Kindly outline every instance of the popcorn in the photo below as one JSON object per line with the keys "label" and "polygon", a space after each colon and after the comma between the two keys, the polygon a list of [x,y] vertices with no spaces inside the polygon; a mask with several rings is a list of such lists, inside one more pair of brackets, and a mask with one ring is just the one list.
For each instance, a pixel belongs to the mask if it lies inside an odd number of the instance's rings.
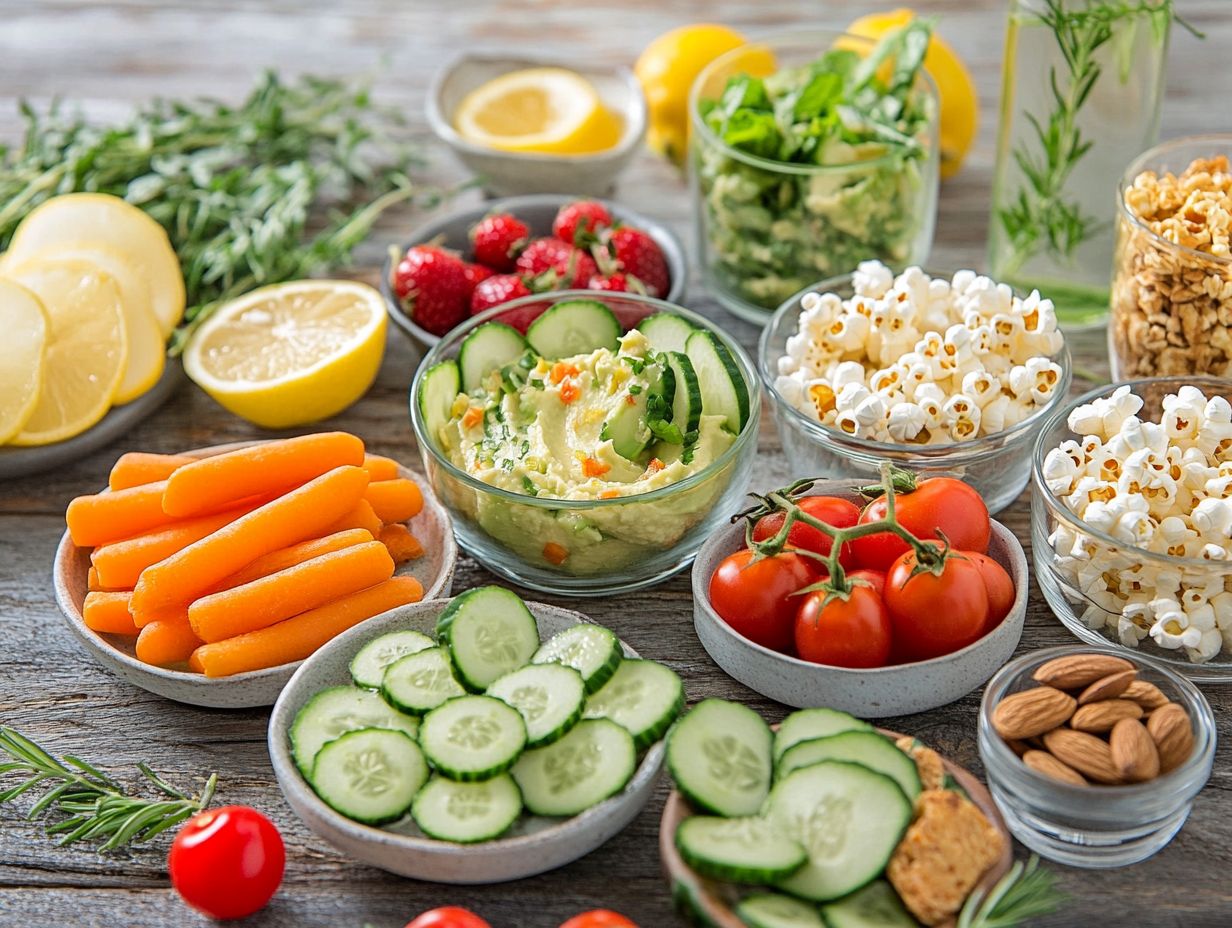
{"label": "popcorn", "polygon": [[910,402],[899,402],[889,409],[885,428],[893,441],[899,443],[906,443],[915,441],[925,427],[929,418],[918,404]]}

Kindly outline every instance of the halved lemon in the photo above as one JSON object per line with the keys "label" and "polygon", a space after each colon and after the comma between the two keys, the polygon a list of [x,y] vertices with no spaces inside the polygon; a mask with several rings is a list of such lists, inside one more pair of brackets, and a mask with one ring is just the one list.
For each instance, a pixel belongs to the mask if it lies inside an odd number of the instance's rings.
{"label": "halved lemon", "polygon": [[307,280],[264,286],[222,306],[199,327],[182,355],[186,374],[224,408],[266,428],[282,428],[314,422],[339,413],[360,398],[373,383],[384,354],[387,315],[379,292],[357,281]]}
{"label": "halved lemon", "polygon": [[467,140],[475,144],[500,150],[560,154],[584,154],[610,149],[618,143],[621,132],[620,120],[605,107],[593,85],[581,75],[564,68],[544,67],[511,72],[489,81],[467,95],[459,105],[454,115],[455,129]]}
{"label": "halved lemon", "polygon": [[41,387],[34,410],[12,442],[18,445],[43,445],[71,438],[95,424],[109,409],[124,372],[127,355],[127,342],[119,287],[111,277],[89,262],[55,259],[5,267],[4,276],[33,292],[45,309],[49,325]]}
{"label": "halved lemon", "polygon": [[0,341],[0,444],[5,443],[20,432],[33,413],[40,393],[49,325],[46,313],[37,297],[27,289],[14,282],[0,279],[0,330],[6,334]]}
{"label": "halved lemon", "polygon": [[25,263],[46,250],[83,242],[104,244],[128,259],[147,282],[151,298],[151,307],[165,339],[182,319],[185,305],[185,287],[179,260],[164,229],[142,210],[115,196],[91,193],[75,193],[54,197],[33,210],[16,229],[6,257],[6,265]]}

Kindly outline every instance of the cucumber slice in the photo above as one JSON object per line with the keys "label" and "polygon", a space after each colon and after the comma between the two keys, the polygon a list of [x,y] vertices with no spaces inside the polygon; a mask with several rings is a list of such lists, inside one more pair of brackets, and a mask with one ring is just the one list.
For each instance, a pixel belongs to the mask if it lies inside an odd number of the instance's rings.
{"label": "cucumber slice", "polygon": [[759,884],[770,883],[789,876],[805,864],[808,856],[803,846],[773,829],[765,820],[755,816],[732,818],[713,816],[692,816],[681,822],[675,834],[675,843],[683,859],[697,874],[719,880]]}
{"label": "cucumber slice", "polygon": [[458,366],[452,359],[438,363],[425,372],[420,382],[417,400],[427,434],[434,442],[439,442],[441,430],[451,417],[453,404],[461,390],[461,378]]}
{"label": "cucumber slice", "polygon": [[847,731],[875,731],[871,724],[842,711],[828,708],[812,708],[795,711],[784,718],[774,736],[774,757],[776,765],[785,752],[799,742],[825,737]]}
{"label": "cucumber slice", "polygon": [[350,673],[356,686],[375,690],[380,688],[385,670],[389,665],[401,658],[435,646],[435,642],[428,636],[414,630],[402,630],[381,635],[363,646],[350,663]]}
{"label": "cucumber slice", "polygon": [[410,809],[415,796],[430,774],[419,746],[405,732],[376,728],[366,728],[347,733],[323,746],[315,758],[310,782],[319,797],[332,808],[349,818],[366,824],[377,825],[396,821]]}
{"label": "cucumber slice", "polygon": [[420,726],[419,741],[426,757],[438,773],[452,780],[470,782],[490,779],[510,769],[523,751],[526,741],[526,727],[518,711],[496,698],[482,695],[466,695],[451,699],[426,714]]}
{"label": "cucumber slice", "polygon": [[454,598],[439,617],[436,631],[443,644],[447,645],[461,683],[472,691],[481,692],[499,677],[526,664],[540,646],[537,621],[520,598],[513,592],[497,586],[485,586],[472,589]]}
{"label": "cucumber slice", "polygon": [[638,394],[630,393],[613,414],[605,421],[601,435],[611,439],[615,452],[628,459],[634,460],[647,448],[656,437],[648,423],[652,402],[660,407],[660,417],[667,412],[668,401],[673,389],[672,373],[656,361],[647,365],[642,372],[648,382]]}
{"label": "cucumber slice", "polygon": [[433,647],[399,659],[385,669],[381,685],[381,696],[389,703],[405,713],[420,715],[433,709],[450,699],[465,694],[466,690],[456,679],[447,651],[440,647]]}
{"label": "cucumber slice", "polygon": [[467,335],[460,346],[457,361],[463,391],[468,393],[481,386],[484,379],[491,371],[517,361],[526,352],[527,344],[521,333],[511,326],[500,322],[487,322],[477,327]]}
{"label": "cucumber slice", "polygon": [[419,828],[430,838],[458,843],[473,843],[497,839],[508,830],[518,818],[522,809],[521,795],[513,779],[506,773],[485,781],[462,783],[434,775],[415,797],[411,813]]}
{"label": "cucumber slice", "polygon": [[724,426],[734,434],[739,434],[750,416],[750,399],[748,389],[737,363],[729,350],[718,336],[708,330],[698,330],[688,337],[686,353],[694,368],[699,383],[704,414],[724,416]]}
{"label": "cucumber slice", "polygon": [[598,300],[579,299],[558,302],[533,321],[527,331],[526,340],[537,353],[548,360],[570,357],[604,348],[617,350],[622,329],[616,317],[606,305]]}
{"label": "cucumber slice", "polygon": [[349,686],[336,686],[318,692],[299,710],[289,730],[289,738],[296,765],[306,777],[311,771],[316,754],[327,743],[350,731],[374,727],[403,731],[413,739],[417,736],[418,720],[399,711],[373,692]]}
{"label": "cucumber slice", "polygon": [[557,664],[527,665],[501,677],[487,689],[487,695],[500,699],[516,709],[522,716],[527,728],[527,748],[544,746],[562,738],[581,718],[585,701],[585,686],[581,675],[572,668]]}
{"label": "cucumber slice", "polygon": [[597,692],[613,675],[624,656],[619,640],[613,632],[602,626],[583,623],[571,627],[553,636],[536,651],[531,659],[534,664],[559,663],[577,670],[582,675],[587,693]]}
{"label": "cucumber slice", "polygon": [[673,374],[674,390],[671,406],[672,410],[672,421],[685,436],[699,428],[703,405],[701,390],[695,370],[687,355],[674,351],[667,354],[667,369]]}
{"label": "cucumber slice", "polygon": [[606,719],[582,720],[564,737],[548,746],[527,751],[514,766],[512,773],[521,791],[526,808],[536,815],[553,816],[573,816],[622,791],[631,779],[636,769],[636,753],[632,738],[625,729]]}
{"label": "cucumber slice", "polygon": [[751,709],[740,704],[718,699],[705,699],[673,726],[667,737],[666,760],[668,768],[680,791],[695,807],[719,815],[732,817],[753,815],[758,812],[769,791],[771,779],[771,731],[759,715]]}
{"label": "cucumber slice", "polygon": [[862,764],[893,779],[912,803],[922,790],[921,782],[915,762],[888,739],[876,732],[850,731],[822,738],[801,742],[793,746],[782,756],[776,769],[776,777],[784,778],[793,772],[821,761],[835,760],[848,761]]}
{"label": "cucumber slice", "polygon": [[636,749],[641,752],[663,736],[684,708],[684,688],[680,677],[668,667],[652,661],[627,659],[620,664],[612,678],[586,701],[584,718],[607,718],[622,726],[633,736]]}
{"label": "cucumber slice", "polygon": [[816,907],[803,901],[777,893],[757,893],[740,900],[735,909],[737,915],[748,928],[826,928]]}
{"label": "cucumber slice", "polygon": [[875,880],[860,890],[836,902],[822,906],[821,911],[828,928],[918,928],[918,922],[907,911],[891,885],[883,880]]}
{"label": "cucumber slice", "polygon": [[815,901],[830,901],[857,890],[880,875],[911,820],[913,806],[893,779],[861,765],[845,761],[824,761],[795,772],[774,785],[766,800],[764,814],[772,826],[803,844],[810,858],[803,868],[776,885],[791,894]]}
{"label": "cucumber slice", "polygon": [[672,313],[660,312],[643,319],[636,327],[648,340],[652,348],[660,352],[684,352],[687,340],[697,329],[689,322],[682,317]]}

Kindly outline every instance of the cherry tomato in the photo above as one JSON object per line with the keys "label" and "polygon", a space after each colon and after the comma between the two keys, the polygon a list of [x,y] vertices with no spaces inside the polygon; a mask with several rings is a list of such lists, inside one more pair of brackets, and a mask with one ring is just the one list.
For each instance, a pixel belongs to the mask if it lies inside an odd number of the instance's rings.
{"label": "cherry tomato", "polygon": [[833,597],[827,603],[825,590],[809,593],[799,608],[795,626],[795,640],[797,653],[803,660],[835,666],[853,668],[868,668],[884,666],[890,656],[892,636],[890,619],[882,599],[872,587],[859,585],[853,588],[847,599]]}
{"label": "cherry tomato", "polygon": [[848,579],[855,579],[862,580],[868,583],[876,593],[878,597],[883,597],[886,579],[886,574],[882,571],[862,568],[854,570],[847,571],[846,575]]}
{"label": "cherry tomato", "polygon": [[[856,525],[860,516],[859,507],[847,500],[835,497],[820,496],[802,498],[798,504],[805,513],[836,528],[844,528]],[[802,522],[795,522],[789,532],[787,542],[792,546],[827,556],[832,548],[832,539],[822,531]],[[754,540],[761,541],[776,535],[782,527],[786,516],[782,511],[761,517],[754,526],[753,535]],[[854,565],[854,556],[851,545],[847,543],[840,552],[839,559],[844,568]]]}
{"label": "cherry tomato", "polygon": [[887,575],[884,599],[891,621],[896,657],[909,661],[925,660],[953,652],[969,645],[984,634],[989,613],[989,597],[980,569],[973,561],[957,554],[947,558],[940,574],[925,570],[913,575],[917,562],[915,551],[910,551],[895,561]]}
{"label": "cherry tomato", "polygon": [[559,928],[639,928],[636,924],[624,916],[610,910],[592,910],[573,917],[562,924]]}
{"label": "cherry tomato", "polygon": [[742,549],[724,559],[711,577],[709,591],[712,607],[735,631],[752,641],[765,647],[785,652],[792,647],[794,622],[800,599],[792,594],[813,583],[823,574],[818,564],[808,557],[788,550],[756,561],[752,549]]}
{"label": "cherry tomato", "polygon": [[405,928],[491,928],[488,922],[466,909],[458,907],[443,907],[424,912],[411,921]]}
{"label": "cherry tomato", "polygon": [[[990,518],[986,505],[976,490],[961,480],[945,477],[922,479],[914,492],[896,495],[896,513],[899,523],[919,539],[939,539],[942,532],[955,549],[986,553],[991,532]],[[907,543],[893,533],[878,533],[851,541],[858,566],[887,571],[895,560],[910,549]],[[885,497],[878,497],[866,506],[860,517],[860,525],[884,519],[886,512]]]}
{"label": "cherry tomato", "polygon": [[985,583],[989,601],[989,610],[986,631],[993,629],[1007,616],[1013,605],[1016,594],[1013,580],[1001,564],[985,554],[964,551],[960,553],[975,563]]}
{"label": "cherry tomato", "polygon": [[229,806],[197,813],[183,825],[174,840],[167,859],[171,882],[186,904],[212,918],[222,920],[242,918],[258,911],[268,903],[281,883],[285,862],[284,844],[278,830],[270,820],[254,809],[244,806]]}

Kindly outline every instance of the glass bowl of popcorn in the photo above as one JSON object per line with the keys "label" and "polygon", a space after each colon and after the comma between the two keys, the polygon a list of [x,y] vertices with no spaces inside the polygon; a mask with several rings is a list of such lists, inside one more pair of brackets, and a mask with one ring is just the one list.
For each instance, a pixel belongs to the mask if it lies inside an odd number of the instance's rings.
{"label": "glass bowl of popcorn", "polygon": [[1232,379],[1188,376],[1136,380],[1095,389],[1054,413],[1044,425],[1033,455],[1032,535],[1036,576],[1050,606],[1070,631],[1088,643],[1107,646],[1109,640],[1148,655],[1199,682],[1232,681]]}
{"label": "glass bowl of popcorn", "polygon": [[1070,357],[1051,301],[1034,292],[1026,296],[970,270],[944,274],[912,267],[896,275],[879,261],[862,262],[855,273],[830,279],[797,294],[779,308],[764,331],[759,346],[760,371],[768,390],[783,448],[794,472],[840,477],[875,475],[884,460],[923,474],[954,474],[976,487],[993,513],[1008,506],[1030,480],[1030,449],[1045,418],[1064,401],[1071,379]]}

